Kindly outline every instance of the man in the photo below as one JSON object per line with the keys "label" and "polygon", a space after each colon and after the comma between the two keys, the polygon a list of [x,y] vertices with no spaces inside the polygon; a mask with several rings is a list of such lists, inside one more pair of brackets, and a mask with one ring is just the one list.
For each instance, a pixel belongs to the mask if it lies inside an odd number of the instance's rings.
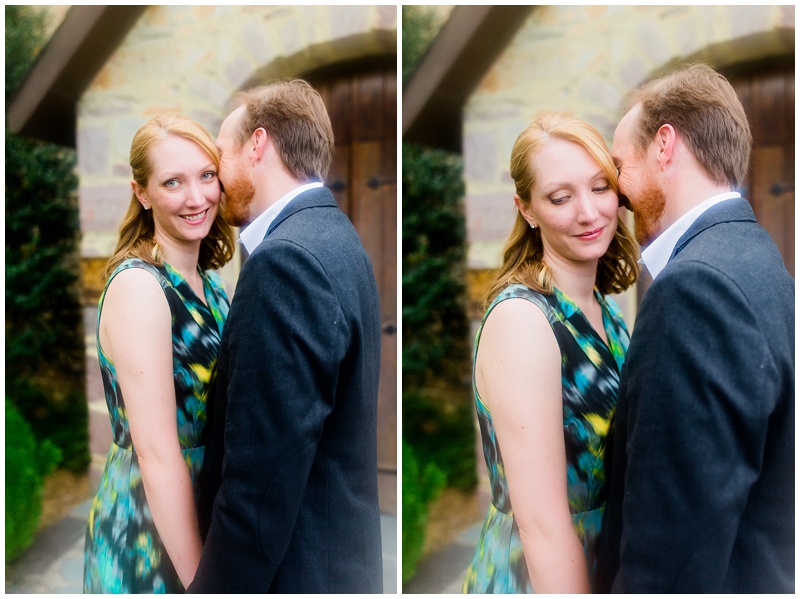
{"label": "man", "polygon": [[601,591],[645,593],[794,593],[794,284],[771,237],[758,225],[748,202],[735,191],[746,174],[752,141],[745,113],[730,83],[707,66],[693,66],[652,82],[633,93],[631,107],[615,130],[612,155],[619,169],[619,187],[632,206],[644,264],[654,279],[641,304],[623,372],[613,432],[610,490],[598,555],[598,584]]}
{"label": "man", "polygon": [[203,555],[190,592],[217,593],[379,593],[382,589],[382,563],[377,483],[377,397],[380,357],[379,301],[371,263],[353,227],[323,183],[334,147],[331,123],[319,94],[305,82],[295,79],[241,93],[239,106],[223,121],[217,141],[221,156],[219,178],[225,191],[224,213],[230,224],[245,226],[240,238],[249,255],[241,271],[222,341],[215,403],[209,405],[210,435],[205,453],[200,518],[205,525],[213,502]]}

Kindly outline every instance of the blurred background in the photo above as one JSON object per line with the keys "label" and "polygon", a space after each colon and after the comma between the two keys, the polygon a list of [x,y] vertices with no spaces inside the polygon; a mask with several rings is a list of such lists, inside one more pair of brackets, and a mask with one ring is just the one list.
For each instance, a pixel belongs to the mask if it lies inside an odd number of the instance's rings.
{"label": "blurred background", "polygon": [[[98,276],[116,243],[116,227],[131,199],[129,153],[132,136],[145,121],[161,112],[177,112],[199,121],[214,139],[235,92],[283,77],[305,77],[322,95],[332,118],[336,147],[327,185],[356,228],[373,262],[380,295],[383,333],[379,407],[379,478],[381,511],[395,527],[386,540],[396,558],[397,470],[397,72],[398,10],[396,6],[5,6],[6,98],[6,554],[7,576],[36,536],[94,495],[112,438],[96,355],[97,302],[105,282]],[[239,255],[221,271],[229,296],[234,294],[242,259]],[[386,591],[396,592],[392,565]],[[82,546],[82,527],[74,544]]]}
{"label": "blurred background", "polygon": [[[748,114],[754,139],[751,170],[741,190],[783,254],[788,271],[794,276],[794,192],[795,136],[794,99],[795,7],[785,6],[403,6],[402,175],[403,179],[402,268],[402,468],[402,579],[405,592],[458,592],[474,551],[490,496],[476,424],[471,388],[472,340],[483,313],[479,304],[516,214],[508,165],[513,142],[528,123],[545,111],[569,112],[598,128],[610,146],[626,92],[670,69],[686,63],[705,62],[730,78]],[[617,298],[630,328],[634,326],[637,305],[648,284],[645,276],[638,286]]]}

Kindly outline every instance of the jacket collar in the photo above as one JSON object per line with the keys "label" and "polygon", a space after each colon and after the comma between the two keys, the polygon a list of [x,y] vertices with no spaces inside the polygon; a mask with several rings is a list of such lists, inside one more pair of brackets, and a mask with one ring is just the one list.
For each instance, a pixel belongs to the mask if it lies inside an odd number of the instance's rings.
{"label": "jacket collar", "polygon": [[702,214],[689,228],[678,241],[670,259],[676,256],[692,239],[706,230],[719,224],[731,222],[757,222],[752,207],[746,199],[740,197],[715,205]]}
{"label": "jacket collar", "polygon": [[330,190],[324,187],[320,187],[303,192],[293,199],[276,217],[268,229],[265,237],[267,237],[284,221],[295,214],[306,209],[322,207],[337,207],[336,201]]}

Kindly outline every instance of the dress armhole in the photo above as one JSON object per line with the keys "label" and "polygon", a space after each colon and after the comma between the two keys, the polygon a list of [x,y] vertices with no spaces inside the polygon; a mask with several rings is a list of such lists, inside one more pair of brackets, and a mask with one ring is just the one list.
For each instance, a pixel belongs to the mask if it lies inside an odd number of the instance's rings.
{"label": "dress armhole", "polygon": [[153,275],[158,281],[162,289],[165,290],[169,283],[157,267],[140,259],[128,259],[122,263],[112,272],[107,281],[98,303],[98,309],[96,329],[96,342],[98,354],[102,355],[103,359],[113,366],[113,360],[107,355],[102,346],[100,338],[100,325],[103,307],[106,293],[115,277],[123,271],[133,268],[138,268],[146,271]]}
{"label": "dress armhole", "polygon": [[475,400],[480,403],[483,408],[487,413],[491,413],[489,407],[481,397],[477,387],[476,372],[478,351],[483,328],[490,314],[494,309],[498,305],[504,301],[512,299],[524,299],[536,305],[543,313],[552,327],[555,317],[552,308],[540,293],[532,290],[525,285],[512,285],[503,290],[492,302],[485,313],[480,326],[476,334],[474,345],[474,354],[472,374],[472,381]]}

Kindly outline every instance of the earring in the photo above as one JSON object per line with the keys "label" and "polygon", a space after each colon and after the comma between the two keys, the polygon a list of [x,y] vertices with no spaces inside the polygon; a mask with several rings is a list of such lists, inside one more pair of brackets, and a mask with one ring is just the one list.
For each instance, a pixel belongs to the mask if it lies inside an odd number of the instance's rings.
{"label": "earring", "polygon": [[531,222],[530,227],[531,229],[535,229],[536,228],[536,224],[532,223]]}
{"label": "earring", "polygon": [[150,209],[148,206],[143,206],[144,210],[146,211]]}

